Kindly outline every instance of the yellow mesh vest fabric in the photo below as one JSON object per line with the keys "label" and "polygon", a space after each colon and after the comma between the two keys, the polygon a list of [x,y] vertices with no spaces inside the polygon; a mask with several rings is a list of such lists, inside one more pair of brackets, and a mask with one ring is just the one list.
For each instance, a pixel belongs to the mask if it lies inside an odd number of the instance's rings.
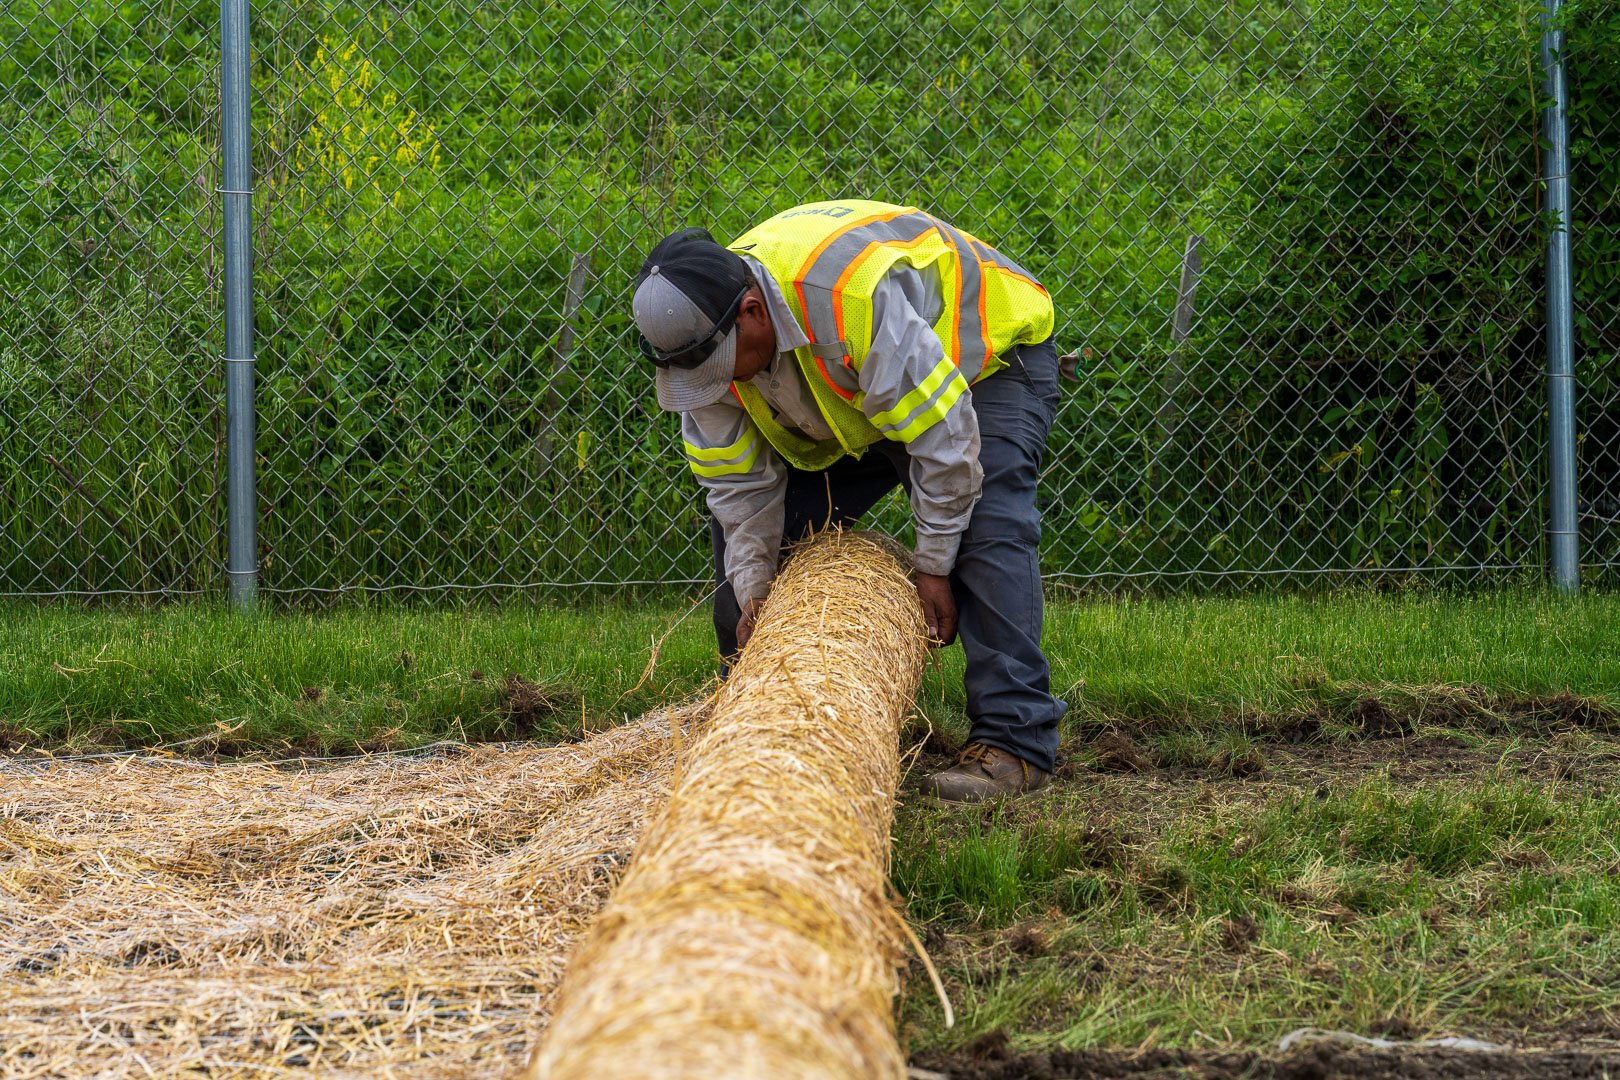
{"label": "yellow mesh vest fabric", "polygon": [[823,468],[846,452],[857,455],[884,436],[863,414],[857,377],[872,340],[872,293],[893,266],[902,261],[916,268],[934,267],[942,287],[944,308],[933,327],[950,359],[972,383],[1006,366],[1000,355],[1017,345],[1044,341],[1053,331],[1053,308],[1044,289],[1009,260],[975,238],[915,208],[866,200],[841,200],[797,206],[763,222],[730,244],[730,249],[759,260],[776,281],[794,316],[814,343],[794,355],[836,439],[817,444],[780,426],[757,391],[739,383],[737,396],[772,446],[794,467],[812,470]]}

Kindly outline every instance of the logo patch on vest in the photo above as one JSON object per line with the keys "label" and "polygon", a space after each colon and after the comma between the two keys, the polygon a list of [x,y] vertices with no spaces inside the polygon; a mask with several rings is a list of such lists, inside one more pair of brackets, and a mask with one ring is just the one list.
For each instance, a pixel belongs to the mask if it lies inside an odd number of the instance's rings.
{"label": "logo patch on vest", "polygon": [[854,212],[854,208],[841,206],[830,206],[828,207],[803,207],[790,210],[779,215],[779,220],[783,220],[808,215],[824,216],[835,219],[846,217]]}

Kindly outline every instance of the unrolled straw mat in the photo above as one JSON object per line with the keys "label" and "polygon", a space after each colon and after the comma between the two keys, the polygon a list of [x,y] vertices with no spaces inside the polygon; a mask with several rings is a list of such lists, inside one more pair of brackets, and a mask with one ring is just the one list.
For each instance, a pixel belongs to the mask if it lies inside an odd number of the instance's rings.
{"label": "unrolled straw mat", "polygon": [[548,1014],[567,951],[601,907],[649,813],[667,794],[675,730],[699,720],[707,704],[652,715],[573,745],[485,747],[430,757],[377,757],[314,769],[142,759],[98,763],[0,766],[0,1077],[503,1077],[520,1068]]}

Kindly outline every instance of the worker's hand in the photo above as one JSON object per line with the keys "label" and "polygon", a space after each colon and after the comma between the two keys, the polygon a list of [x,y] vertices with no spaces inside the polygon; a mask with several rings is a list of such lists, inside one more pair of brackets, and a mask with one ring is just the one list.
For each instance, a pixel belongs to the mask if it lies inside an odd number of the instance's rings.
{"label": "worker's hand", "polygon": [[736,631],[737,645],[739,652],[746,646],[754,631],[758,615],[764,603],[764,597],[757,597],[750,600],[742,607],[741,614]]}
{"label": "worker's hand", "polygon": [[948,577],[917,573],[915,577],[918,595],[921,602],[928,634],[940,646],[949,646],[956,638],[958,613]]}

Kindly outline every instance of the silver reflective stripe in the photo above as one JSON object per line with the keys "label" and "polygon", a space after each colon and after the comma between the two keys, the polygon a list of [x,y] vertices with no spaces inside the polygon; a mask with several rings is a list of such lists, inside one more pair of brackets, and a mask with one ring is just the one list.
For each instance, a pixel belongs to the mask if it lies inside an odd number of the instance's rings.
{"label": "silver reflective stripe", "polygon": [[970,383],[974,381],[991,358],[991,347],[980,311],[983,272],[976,249],[964,234],[945,222],[934,219],[938,227],[956,251],[958,268],[958,320],[954,342],[950,343],[962,375]]}
{"label": "silver reflective stripe", "polygon": [[1020,265],[997,250],[975,239],[973,243],[973,248],[981,262],[992,264],[1027,279],[1030,283],[1040,287],[1038,280]]}
{"label": "silver reflective stripe", "polygon": [[907,242],[915,240],[938,224],[929,215],[913,211],[887,220],[869,222],[846,231],[825,248],[803,275],[800,285],[808,331],[815,351],[817,344],[838,343],[841,347],[836,358],[819,351],[814,352],[819,358],[841,360],[848,355],[846,345],[841,341],[833,309],[834,288],[849,265],[873,242]]}
{"label": "silver reflective stripe", "polygon": [[967,388],[967,384],[949,357],[944,357],[921,384],[904,396],[896,406],[871,417],[873,424],[889,438],[908,443],[919,434],[944,418],[955,402]]}
{"label": "silver reflective stripe", "polygon": [[761,449],[760,433],[756,425],[746,425],[741,436],[731,444],[713,447],[705,447],[694,443],[689,439],[683,438],[686,456],[691,469],[700,476],[711,477],[744,474],[753,470]]}

